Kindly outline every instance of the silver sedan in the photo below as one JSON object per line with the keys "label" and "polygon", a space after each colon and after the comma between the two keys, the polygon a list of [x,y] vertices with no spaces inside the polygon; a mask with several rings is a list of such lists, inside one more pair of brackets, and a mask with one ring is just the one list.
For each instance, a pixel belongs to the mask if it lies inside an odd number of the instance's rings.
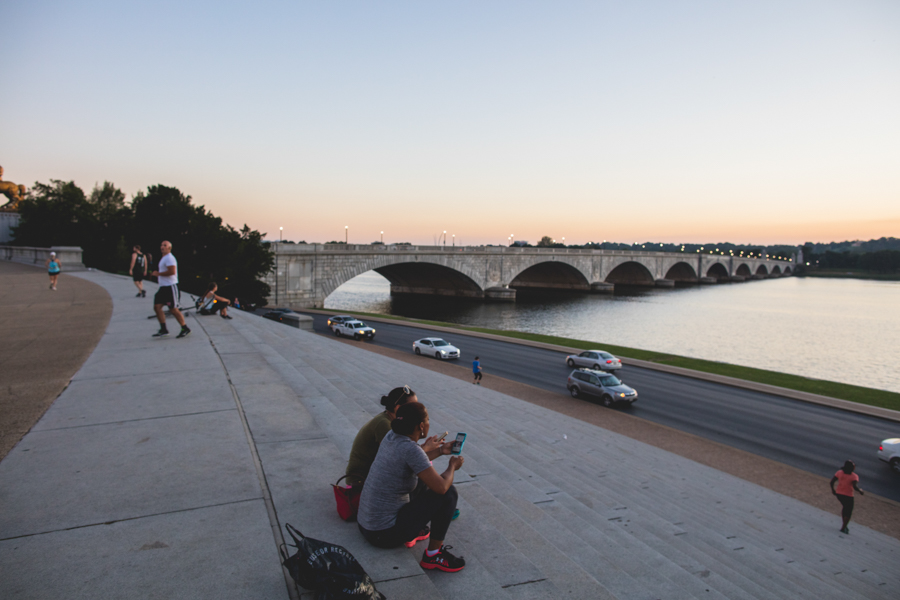
{"label": "silver sedan", "polygon": [[448,342],[440,338],[429,337],[417,340],[413,344],[413,350],[418,355],[434,356],[435,358],[443,360],[452,359],[458,359],[460,355],[460,350]]}
{"label": "silver sedan", "polygon": [[611,354],[601,350],[588,350],[576,355],[570,355],[566,357],[566,364],[570,367],[587,367],[595,370],[614,371],[622,368],[622,364],[620,360]]}

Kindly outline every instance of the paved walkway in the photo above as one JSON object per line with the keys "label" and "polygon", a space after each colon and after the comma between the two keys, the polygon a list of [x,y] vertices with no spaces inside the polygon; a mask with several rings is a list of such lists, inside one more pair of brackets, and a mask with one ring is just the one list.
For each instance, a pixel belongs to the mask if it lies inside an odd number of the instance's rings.
{"label": "paved walkway", "polygon": [[[189,318],[194,333],[185,339],[151,340],[150,301],[134,299],[128,279],[94,272],[82,276],[107,288],[114,301],[114,313],[102,341],[57,401],[0,465],[0,574],[5,596],[20,598],[268,598],[291,597],[278,562],[276,529],[288,521],[309,535],[344,545],[354,553],[389,598],[730,598],[895,598],[900,585],[900,541],[851,523],[851,536],[837,534],[837,516],[679,456],[502,393],[242,313],[229,322],[215,317]],[[466,468],[457,478],[463,514],[448,533],[448,541],[469,563],[459,574],[424,573],[416,564],[423,549],[376,550],[363,541],[353,525],[338,520],[329,484],[341,474],[355,430],[379,410],[378,397],[403,382],[412,386],[429,408],[434,430],[468,431]]]}
{"label": "paved walkway", "polygon": [[102,287],[64,273],[60,277],[57,291],[50,291],[47,274],[43,268],[0,260],[0,329],[2,340],[0,344],[0,461],[32,427],[62,391],[93,350],[100,339],[112,313],[112,301]]}

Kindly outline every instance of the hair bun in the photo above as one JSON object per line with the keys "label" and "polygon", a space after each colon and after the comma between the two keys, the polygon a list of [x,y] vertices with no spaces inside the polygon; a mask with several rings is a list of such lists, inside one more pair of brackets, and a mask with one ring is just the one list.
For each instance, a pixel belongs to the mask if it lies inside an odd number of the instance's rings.
{"label": "hair bun", "polygon": [[387,407],[391,402],[389,396],[382,396],[380,402],[381,405]]}

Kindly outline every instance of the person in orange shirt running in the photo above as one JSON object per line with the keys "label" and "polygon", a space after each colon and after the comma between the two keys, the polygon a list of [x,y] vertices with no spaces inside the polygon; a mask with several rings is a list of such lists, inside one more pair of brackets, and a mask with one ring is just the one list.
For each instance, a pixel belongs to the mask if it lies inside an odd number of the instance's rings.
{"label": "person in orange shirt running", "polygon": [[[859,476],[854,473],[855,465],[851,460],[847,460],[844,464],[842,468],[837,471],[830,482],[832,492],[840,502],[842,506],[842,514],[843,523],[840,531],[845,534],[849,534],[848,528],[848,524],[851,518],[854,506],[854,489],[863,497],[864,493],[858,486]],[[837,482],[837,488],[834,487]]]}

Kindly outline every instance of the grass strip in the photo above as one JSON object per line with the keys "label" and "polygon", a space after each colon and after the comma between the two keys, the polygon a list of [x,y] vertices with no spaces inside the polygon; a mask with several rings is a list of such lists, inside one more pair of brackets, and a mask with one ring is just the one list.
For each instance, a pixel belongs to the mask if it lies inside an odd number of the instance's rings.
{"label": "grass strip", "polygon": [[632,358],[760,383],[856,402],[862,404],[900,411],[900,393],[811,378],[795,375],[713,361],[601,343],[532,333],[475,327],[443,322],[416,319],[393,315],[354,312],[353,314],[457,329],[463,331],[470,331],[575,348],[583,350],[601,348],[623,358]]}

